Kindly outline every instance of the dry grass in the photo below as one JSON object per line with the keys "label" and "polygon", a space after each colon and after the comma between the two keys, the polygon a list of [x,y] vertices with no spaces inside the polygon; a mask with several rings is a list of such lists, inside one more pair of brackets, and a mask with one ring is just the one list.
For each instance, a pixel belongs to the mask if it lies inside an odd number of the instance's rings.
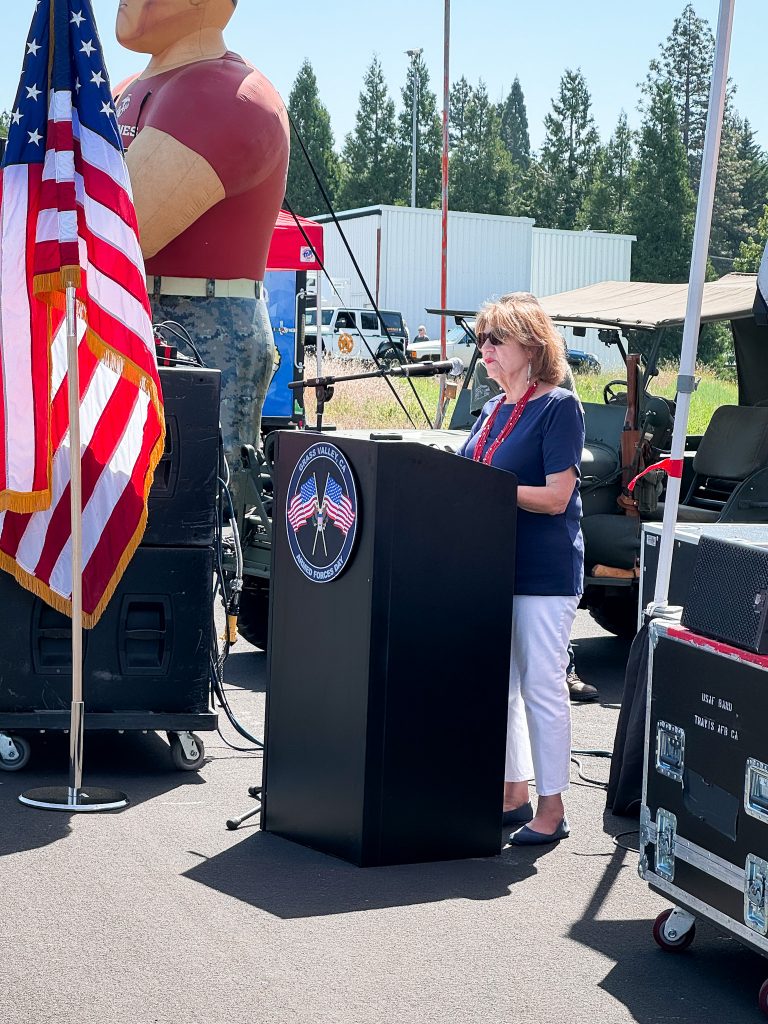
{"label": "dry grass", "polygon": [[[411,387],[413,383],[431,423],[435,420],[438,400],[438,385],[435,378],[408,379],[390,378],[392,386],[404,405],[412,421],[401,407],[385,379],[376,378],[335,384],[333,399],[325,406],[324,421],[343,429],[370,427],[376,429],[405,429],[414,425],[419,428],[427,427],[427,422]],[[368,372],[375,368],[373,363],[353,360],[342,360],[326,357],[323,361],[323,376]],[[308,423],[314,423],[316,414],[315,392],[307,388],[305,396]],[[305,368],[305,377],[315,376],[315,364],[312,360]],[[446,421],[450,418],[451,402],[448,408]]]}
{"label": "dry grass", "polygon": [[[380,378],[336,384],[334,398],[326,405],[325,422],[343,428],[405,429],[412,426],[425,427],[426,421],[407,379],[391,378],[391,383],[411,416],[412,424],[392,393],[386,380]],[[715,409],[724,404],[738,404],[737,384],[717,377],[708,367],[699,366],[696,371],[700,386],[692,398],[688,434],[702,434]],[[606,383],[621,376],[617,373],[579,374],[576,378],[577,390],[583,402],[603,402],[603,389]],[[420,378],[412,381],[430,420],[434,421],[438,400],[437,378]],[[374,365],[370,362],[325,358],[323,364],[323,375],[343,375],[370,371]],[[652,393],[674,399],[678,367],[667,363],[652,384]],[[305,393],[308,422],[315,422],[315,392],[308,389]],[[306,377],[315,375],[314,362],[309,362],[305,372]],[[454,402],[449,402],[444,423],[449,423]]]}

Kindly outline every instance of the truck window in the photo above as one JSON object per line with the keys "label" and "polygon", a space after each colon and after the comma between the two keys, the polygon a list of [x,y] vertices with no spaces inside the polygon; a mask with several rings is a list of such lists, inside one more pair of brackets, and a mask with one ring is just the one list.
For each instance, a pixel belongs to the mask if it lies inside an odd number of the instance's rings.
{"label": "truck window", "polygon": [[337,314],[336,323],[336,329],[352,329],[356,326],[355,315],[352,311],[346,310],[342,310]]}
{"label": "truck window", "polygon": [[361,328],[365,330],[377,331],[378,327],[378,321],[375,313],[361,312],[360,316]]}
{"label": "truck window", "polygon": [[390,334],[400,336],[404,334],[401,314],[396,312],[381,312],[381,318],[383,323],[388,329]]}

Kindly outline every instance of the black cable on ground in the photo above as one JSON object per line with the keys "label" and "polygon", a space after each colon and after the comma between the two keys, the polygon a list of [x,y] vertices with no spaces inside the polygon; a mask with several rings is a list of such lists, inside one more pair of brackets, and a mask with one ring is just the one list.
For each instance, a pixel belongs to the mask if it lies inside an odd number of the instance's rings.
{"label": "black cable on ground", "polygon": [[[327,272],[323,261],[320,257],[299,219],[286,197],[283,202],[285,207],[293,218],[302,235],[340,302],[344,305],[342,298],[330,276]],[[414,429],[416,425],[393,384],[388,377],[384,378],[390,390]],[[432,423],[411,378],[406,378],[417,401],[431,429]],[[355,324],[355,330],[360,337],[377,367],[381,367],[381,363],[369,345],[357,324]],[[322,344],[322,310],[318,310],[316,314],[317,344]],[[388,328],[382,318],[376,306],[375,311],[386,332],[389,345],[394,346]]]}
{"label": "black cable on ground", "polygon": [[[389,329],[381,317],[377,304],[364,277],[354,254],[342,229],[326,189],[313,163],[295,123],[289,111],[288,115],[290,123],[303,154],[346,249],[365,291],[371,305],[379,317],[390,345],[393,344]],[[432,429],[432,422],[414,388],[417,399],[427,421]],[[318,334],[321,342],[322,338],[320,327],[318,327]],[[317,319],[321,318],[319,310]]]}

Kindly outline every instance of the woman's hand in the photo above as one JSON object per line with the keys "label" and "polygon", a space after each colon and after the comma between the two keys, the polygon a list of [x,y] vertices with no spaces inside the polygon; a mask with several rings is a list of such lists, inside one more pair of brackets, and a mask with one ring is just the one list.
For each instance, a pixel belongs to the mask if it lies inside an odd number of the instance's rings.
{"label": "woman's hand", "polygon": [[575,467],[570,467],[566,470],[558,473],[547,475],[545,486],[520,486],[517,493],[518,507],[530,512],[551,515],[556,515],[564,513],[572,495],[577,479]]}

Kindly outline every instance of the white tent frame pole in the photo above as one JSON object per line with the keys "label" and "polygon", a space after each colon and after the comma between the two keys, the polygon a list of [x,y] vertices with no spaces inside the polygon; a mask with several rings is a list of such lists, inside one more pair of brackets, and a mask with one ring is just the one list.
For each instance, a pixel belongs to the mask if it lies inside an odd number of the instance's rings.
{"label": "white tent frame pole", "polygon": [[[728,65],[735,0],[720,0],[714,63],[710,94],[695,225],[687,302],[677,386],[677,400],[671,449],[671,460],[682,462],[684,457],[691,397],[695,388],[695,371],[704,283],[706,272],[721,135],[727,88]],[[677,475],[669,475],[667,483],[662,530],[653,606],[665,606],[667,602],[677,515],[680,498],[681,478]]]}
{"label": "white tent frame pole", "polygon": [[84,709],[83,692],[82,555],[82,488],[78,348],[76,314],[75,287],[66,287],[66,324],[68,393],[70,445],[70,483],[72,578],[72,696],[70,728],[69,802],[77,803],[82,783]]}

